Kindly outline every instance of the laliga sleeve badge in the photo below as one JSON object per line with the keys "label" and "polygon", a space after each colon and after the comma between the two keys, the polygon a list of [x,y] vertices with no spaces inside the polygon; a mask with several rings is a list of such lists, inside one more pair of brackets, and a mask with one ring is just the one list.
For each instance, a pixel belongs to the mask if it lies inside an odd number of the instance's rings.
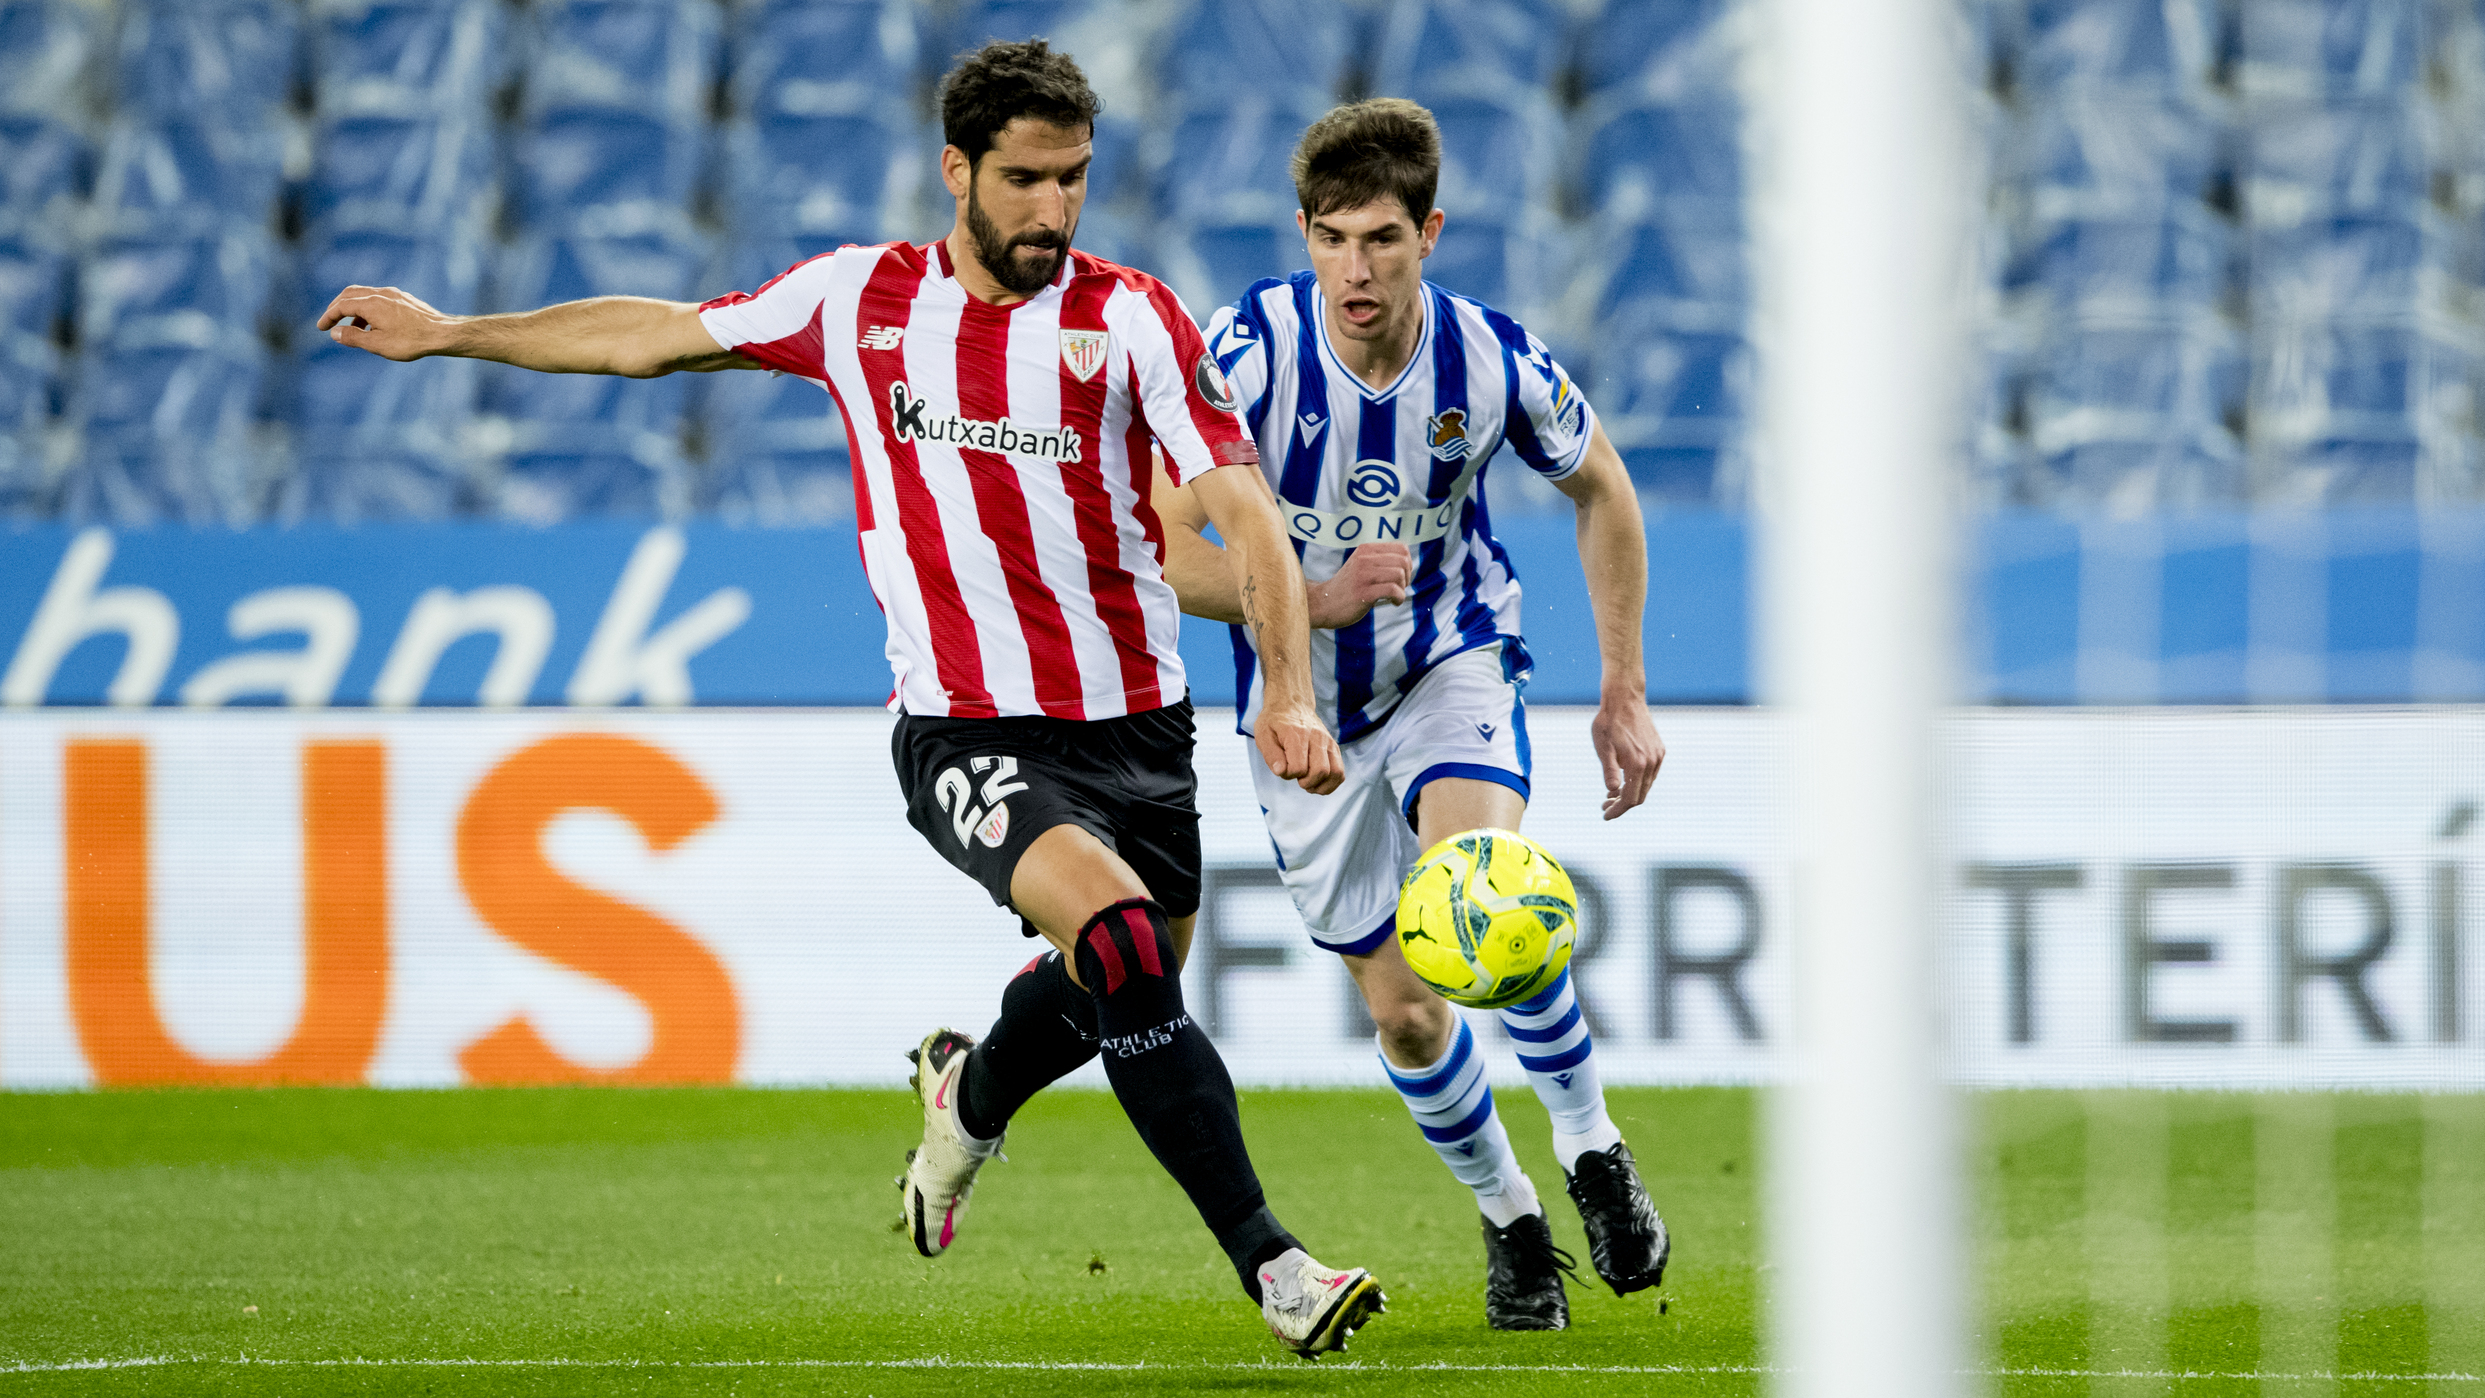
{"label": "laliga sleeve badge", "polygon": [[1233,412],[1237,407],[1237,401],[1230,384],[1211,356],[1203,352],[1195,365],[1194,382],[1196,390],[1205,401],[1222,411]]}
{"label": "laliga sleeve badge", "polygon": [[1101,330],[1079,330],[1063,329],[1059,333],[1063,363],[1077,379],[1083,382],[1092,379],[1105,363],[1109,341],[1109,333]]}

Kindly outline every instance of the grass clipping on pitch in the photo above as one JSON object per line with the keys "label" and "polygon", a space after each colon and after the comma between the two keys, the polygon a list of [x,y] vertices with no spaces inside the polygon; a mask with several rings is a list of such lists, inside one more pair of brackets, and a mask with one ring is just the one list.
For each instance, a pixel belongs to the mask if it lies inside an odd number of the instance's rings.
{"label": "grass clipping on pitch", "polygon": [[[1339,1360],[1304,1366],[1270,1341],[1212,1241],[1104,1093],[1050,1092],[1029,1107],[980,1185],[959,1247],[927,1263],[895,1231],[895,1175],[920,1121],[905,1093],[549,1089],[469,1092],[279,1091],[0,1096],[0,1385],[24,1391],[698,1393],[1584,1392],[1755,1393],[1765,1388],[1755,1094],[1733,1090],[1615,1090],[1612,1103],[1678,1240],[1661,1315],[1654,1299],[1574,1285],[1569,1333],[1496,1335],[1482,1323],[1481,1245],[1473,1206],[1385,1092],[1246,1092],[1244,1121],[1272,1206],[1328,1263],[1372,1267],[1392,1305]],[[2009,1092],[1973,1098],[1977,1324],[1997,1392],[2484,1391],[2485,1257],[2485,1098]],[[1540,1109],[1523,1090],[1496,1094],[1562,1243],[1586,1262]],[[1872,1304],[1871,1260],[1857,1259],[1856,1304]]]}

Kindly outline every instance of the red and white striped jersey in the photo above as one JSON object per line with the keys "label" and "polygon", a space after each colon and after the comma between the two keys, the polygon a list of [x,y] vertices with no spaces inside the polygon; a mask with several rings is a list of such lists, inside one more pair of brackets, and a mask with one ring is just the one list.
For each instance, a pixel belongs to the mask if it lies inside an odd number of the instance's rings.
{"label": "red and white striped jersey", "polygon": [[1030,300],[1002,308],[975,299],[955,279],[944,243],[844,248],[798,265],[751,294],[735,293],[703,305],[700,317],[717,342],[766,367],[818,382],[836,398],[850,438],[863,562],[887,621],[894,708],[927,716],[1101,719],[1158,708],[1184,698],[1177,597],[1162,576],[1163,527],[1150,502],[1150,442],[1159,445],[1177,484],[1222,464],[1257,464],[1256,447],[1235,414],[1232,392],[1179,299],[1153,277],[1074,251],[1054,284]]}

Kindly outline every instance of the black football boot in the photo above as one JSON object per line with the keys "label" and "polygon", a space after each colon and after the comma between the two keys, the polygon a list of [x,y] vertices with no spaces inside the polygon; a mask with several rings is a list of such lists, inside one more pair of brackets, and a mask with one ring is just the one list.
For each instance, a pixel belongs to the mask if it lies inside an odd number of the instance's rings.
{"label": "black football boot", "polygon": [[1567,1180],[1567,1189],[1581,1216],[1595,1270],[1618,1296],[1660,1285],[1671,1247],[1667,1229],[1641,1182],[1628,1144],[1618,1143],[1606,1151],[1582,1153]]}
{"label": "black football boot", "polygon": [[1496,1330],[1563,1330],[1568,1324],[1567,1298],[1562,1279],[1564,1272],[1576,1279],[1575,1260],[1553,1242],[1547,1219],[1541,1212],[1516,1219],[1508,1228],[1496,1228],[1487,1217],[1482,1220],[1487,1257],[1486,1311],[1489,1326]]}

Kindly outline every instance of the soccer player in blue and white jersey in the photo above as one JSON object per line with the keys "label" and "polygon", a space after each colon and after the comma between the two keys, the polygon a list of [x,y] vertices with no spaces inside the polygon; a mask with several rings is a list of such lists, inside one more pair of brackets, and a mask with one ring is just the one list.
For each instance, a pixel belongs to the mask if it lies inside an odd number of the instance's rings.
{"label": "soccer player in blue and white jersey", "polygon": [[[1606,779],[1606,819],[1642,803],[1664,755],[1646,700],[1639,633],[1646,580],[1643,522],[1626,470],[1582,396],[1543,345],[1508,317],[1421,278],[1445,216],[1432,206],[1441,156],[1438,128],[1425,108],[1397,98],[1340,106],[1305,132],[1292,164],[1313,271],[1259,282],[1210,321],[1208,344],[1254,434],[1308,580],[1317,699],[1345,754],[1345,784],[1324,798],[1254,775],[1285,883],[1316,944],[1341,956],[1371,1010],[1387,1075],[1450,1170],[1475,1192],[1485,1222],[1488,1321],[1496,1329],[1563,1329],[1569,1320],[1561,1273],[1570,1268],[1496,1113],[1470,1029],[1406,964],[1393,937],[1397,888],[1422,850],[1479,826],[1518,829],[1529,797],[1530,753],[1521,688],[1531,666],[1521,636],[1519,579],[1489,527],[1483,471],[1502,445],[1571,498],[1602,655],[1602,700],[1592,731]],[[1660,1283],[1669,1240],[1604,1102],[1587,1028],[1568,973],[1542,995],[1500,1013],[1555,1130],[1554,1146],[1585,1228],[1595,1269],[1619,1295]],[[1167,576],[1192,614],[1239,623],[1248,600],[1185,491],[1166,496]],[[1250,733],[1261,703],[1260,670],[1247,633],[1234,630],[1242,729]]]}

